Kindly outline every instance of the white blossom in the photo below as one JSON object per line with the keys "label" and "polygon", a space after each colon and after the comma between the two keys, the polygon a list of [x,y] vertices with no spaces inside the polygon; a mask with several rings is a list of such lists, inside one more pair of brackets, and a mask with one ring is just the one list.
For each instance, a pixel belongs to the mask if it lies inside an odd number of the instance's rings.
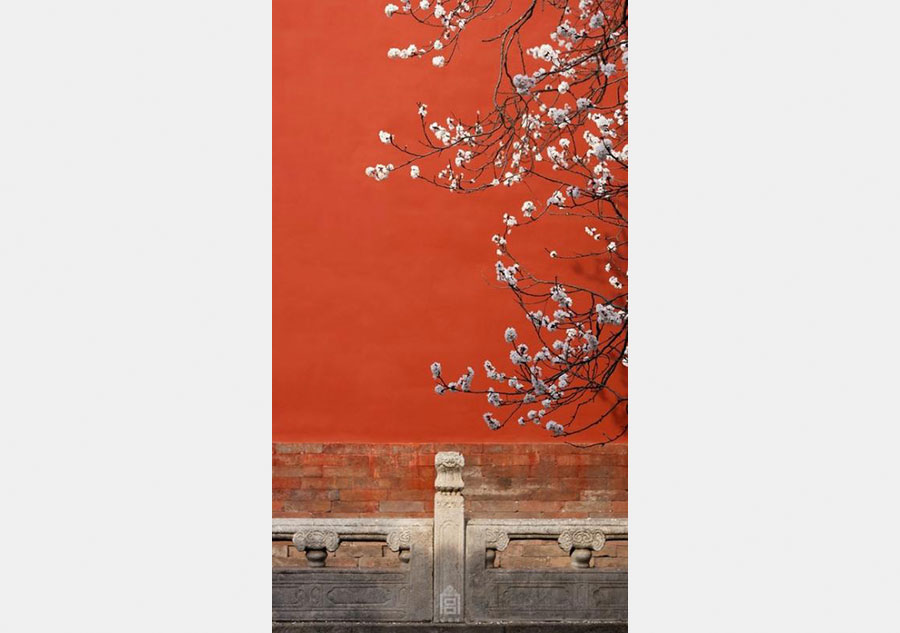
{"label": "white blossom", "polygon": [[502,262],[498,261],[495,265],[495,269],[497,274],[497,280],[504,282],[513,287],[517,286],[517,280],[516,275],[518,271],[518,264],[505,268]]}
{"label": "white blossom", "polygon": [[619,310],[610,305],[597,304],[596,307],[597,319],[600,324],[613,324],[618,325],[622,324],[625,318],[625,314],[624,311]]}
{"label": "white blossom", "polygon": [[556,284],[551,288],[550,293],[552,299],[558,303],[560,307],[567,308],[572,306],[573,301],[567,294],[562,285]]}
{"label": "white blossom", "polygon": [[[523,47],[529,59],[510,75],[501,75],[500,94],[505,100],[513,90],[515,118],[506,119],[495,103],[488,112],[428,120],[428,106],[416,104],[427,147],[421,158],[406,151],[410,178],[422,178],[450,191],[470,193],[497,186],[528,185],[531,199],[521,203],[522,230],[515,215],[503,213],[503,230],[490,238],[497,255],[496,278],[525,301],[528,320],[538,335],[538,347],[531,352],[512,325],[504,330],[504,339],[509,346],[510,375],[506,375],[489,361],[484,362],[485,379],[495,386],[481,390],[490,406],[537,407],[516,420],[520,426],[532,421],[556,436],[568,436],[581,426],[555,422],[546,412],[591,401],[604,386],[617,361],[627,368],[627,348],[622,352],[628,316],[623,284],[616,275],[628,276],[616,255],[626,238],[627,221],[610,220],[605,211],[606,201],[624,199],[629,174],[617,167],[628,162],[628,46],[626,12],[622,7],[608,5],[615,15],[603,16],[599,0],[568,0],[547,5],[558,12],[547,41],[531,41]],[[523,228],[541,219],[550,224],[558,217],[584,218],[594,225],[583,228],[595,245],[575,250],[575,257],[593,257],[597,268],[603,267],[609,283],[624,295],[606,300],[601,289],[565,284],[544,272],[526,269],[524,255],[541,252],[530,247],[513,250],[514,240],[534,235]],[[430,57],[433,68],[445,68],[467,21],[480,17],[481,4],[466,0],[396,0],[384,7],[387,18],[398,12],[415,12],[415,21],[438,30],[420,44],[388,49],[390,59]],[[432,364],[435,394],[471,391],[474,373],[471,367],[454,382],[446,383],[439,363]],[[395,166],[388,163],[366,167],[366,175],[376,180],[386,180]],[[440,161],[424,175],[409,159],[423,160],[426,153]],[[378,139],[396,151],[408,146],[383,129]],[[561,255],[548,240],[540,244],[551,259],[567,257],[565,248]],[[485,412],[483,419],[490,429],[499,429],[506,423]],[[569,267],[543,263],[565,275]],[[623,24],[622,32],[610,32],[612,24]],[[615,84],[603,92],[609,77]],[[580,305],[588,296],[593,299],[588,305]],[[527,311],[538,305],[547,310]]]}
{"label": "white blossom", "polygon": [[528,94],[537,82],[531,76],[520,74],[518,74],[513,77],[513,85],[519,94]]}
{"label": "white blossom", "polygon": [[383,164],[378,164],[373,167],[367,167],[365,171],[366,175],[373,178],[377,181],[380,181],[386,179],[394,168],[393,164],[381,165]]}
{"label": "white blossom", "polygon": [[547,206],[554,206],[552,205],[560,206],[565,202],[565,198],[561,191],[557,190],[553,194],[547,201]]}
{"label": "white blossom", "polygon": [[565,431],[564,427],[556,422],[552,420],[547,422],[545,428],[549,431],[555,436],[561,436]]}
{"label": "white blossom", "polygon": [[493,417],[491,413],[486,413],[482,415],[485,422],[491,430],[497,430],[501,427],[501,423]]}
{"label": "white blossom", "polygon": [[517,348],[510,351],[510,361],[514,364],[526,364],[532,361],[530,354],[528,356],[528,346],[524,344],[520,344]]}
{"label": "white blossom", "polygon": [[466,392],[470,391],[471,383],[474,376],[474,372],[473,368],[469,367],[467,369],[467,373],[462,375],[458,380],[459,390]]}

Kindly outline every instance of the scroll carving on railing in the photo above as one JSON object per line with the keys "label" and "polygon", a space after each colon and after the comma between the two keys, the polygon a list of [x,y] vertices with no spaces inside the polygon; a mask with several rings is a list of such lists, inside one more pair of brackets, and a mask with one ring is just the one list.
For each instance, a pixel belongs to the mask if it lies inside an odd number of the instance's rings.
{"label": "scroll carving on railing", "polygon": [[[272,539],[284,545],[289,540],[306,558],[307,566],[273,566],[273,622],[329,621],[444,622],[627,622],[627,571],[616,565],[618,553],[627,548],[628,519],[475,519],[465,522],[463,469],[466,461],[458,452],[438,452],[435,456],[435,501],[433,518],[273,519]],[[389,565],[354,565],[352,551],[361,551],[354,542],[373,542],[381,558],[394,551],[400,561],[385,561]],[[534,567],[523,566],[524,551],[536,551]],[[343,556],[340,549],[344,543],[352,550]],[[559,550],[569,556],[569,567]],[[555,551],[558,560],[550,561]]]}
{"label": "scroll carving on railing", "polygon": [[[273,519],[273,540],[288,539],[307,556],[308,567],[289,567],[273,568],[273,621],[431,621],[433,617],[433,536],[431,519]],[[382,542],[390,550],[398,553],[402,565],[392,568],[330,567],[328,555],[339,550],[343,542]]]}
{"label": "scroll carving on railing", "polygon": [[410,559],[410,554],[411,536],[409,530],[396,530],[389,533],[385,539],[390,550],[398,553],[401,562],[408,563]]}
{"label": "scroll carving on railing", "polygon": [[[508,621],[515,622],[569,621],[627,622],[627,571],[611,571],[589,568],[593,552],[602,550],[608,539],[627,540],[627,519],[473,519],[467,523],[466,534],[466,620],[473,622]],[[507,549],[512,540],[556,542],[571,558],[571,568],[509,569],[494,566],[496,553]]]}
{"label": "scroll carving on railing", "polygon": [[505,550],[510,541],[509,537],[504,530],[489,529],[485,533],[485,567],[493,567],[497,552]]}
{"label": "scroll carving on railing", "polygon": [[333,552],[338,548],[340,541],[338,534],[334,531],[320,530],[312,530],[308,531],[298,531],[293,535],[292,540],[297,549],[304,552],[310,567],[324,567],[327,556],[327,552]]}
{"label": "scroll carving on railing", "polygon": [[593,555],[593,551],[601,551],[606,541],[605,535],[601,530],[579,529],[565,529],[558,538],[558,544],[572,559],[571,565],[576,568],[588,568]]}

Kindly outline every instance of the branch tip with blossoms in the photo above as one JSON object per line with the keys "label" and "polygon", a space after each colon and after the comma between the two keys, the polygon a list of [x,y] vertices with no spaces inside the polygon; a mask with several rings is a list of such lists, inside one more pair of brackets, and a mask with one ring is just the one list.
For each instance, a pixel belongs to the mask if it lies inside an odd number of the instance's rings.
{"label": "branch tip with blossoms", "polygon": [[[623,374],[628,366],[627,233],[628,115],[627,71],[628,61],[627,1],[619,0],[524,0],[500,7],[492,0],[420,0],[385,6],[387,17],[411,19],[436,33],[423,44],[389,49],[389,59],[430,58],[434,68],[450,67],[466,26],[478,19],[508,17],[504,27],[485,41],[498,48],[500,67],[490,109],[476,112],[470,119],[430,117],[425,103],[417,103],[422,135],[417,145],[401,144],[391,132],[379,131],[379,140],[399,153],[396,170],[409,167],[409,177],[458,194],[473,194],[496,186],[517,187],[528,181],[530,194],[521,204],[519,217],[504,211],[501,230],[492,237],[497,282],[511,293],[530,328],[524,337],[512,326],[505,328],[504,341],[510,346],[508,370],[502,372],[489,360],[484,362],[485,380],[496,385],[473,390],[474,371],[471,367],[455,381],[446,382],[439,362],[431,365],[436,393],[461,392],[483,395],[498,413],[484,413],[483,422],[494,431],[514,420],[520,425],[539,425],[554,437],[568,438],[595,429],[606,439],[582,445],[595,446],[615,441],[626,432],[627,424],[611,434],[604,430],[627,406]],[[552,221],[581,220],[588,243],[573,251],[556,244],[544,248],[551,261],[586,260],[582,269],[597,270],[590,283],[543,276],[521,261],[512,247],[512,231]],[[366,175],[377,181],[386,180],[396,167],[390,162],[366,168]]]}

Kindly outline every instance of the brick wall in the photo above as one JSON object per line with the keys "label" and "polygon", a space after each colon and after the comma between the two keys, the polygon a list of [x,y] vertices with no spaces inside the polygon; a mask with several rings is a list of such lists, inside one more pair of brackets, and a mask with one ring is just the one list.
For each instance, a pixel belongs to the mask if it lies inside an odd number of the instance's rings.
{"label": "brick wall", "polygon": [[273,517],[346,517],[369,516],[428,517],[433,514],[434,453],[443,450],[459,450],[465,457],[464,477],[467,518],[627,517],[627,445],[615,445],[590,449],[580,449],[561,444],[301,444],[277,443],[273,446]]}

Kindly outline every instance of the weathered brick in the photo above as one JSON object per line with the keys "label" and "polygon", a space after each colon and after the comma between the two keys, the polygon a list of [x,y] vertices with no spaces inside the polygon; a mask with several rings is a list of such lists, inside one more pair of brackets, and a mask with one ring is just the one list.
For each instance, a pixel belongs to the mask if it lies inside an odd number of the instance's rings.
{"label": "weathered brick", "polygon": [[378,509],[383,512],[423,512],[425,508],[425,505],[423,501],[410,501],[388,500],[379,502]]}
{"label": "weathered brick", "polygon": [[378,502],[374,501],[347,501],[339,500],[332,502],[331,509],[332,513],[355,514],[353,513],[364,514],[375,513],[378,509]]}
{"label": "weathered brick", "polygon": [[315,478],[311,477],[309,478],[303,478],[299,480],[300,484],[298,487],[305,489],[331,489],[336,487],[336,480],[333,478],[327,478],[323,477]]}
{"label": "weathered brick", "polygon": [[299,488],[301,484],[301,478],[293,477],[273,477],[272,484],[272,489],[292,489]]}
{"label": "weathered brick", "polygon": [[318,477],[322,476],[322,465],[305,465],[301,466],[277,466],[273,467],[273,477],[290,477],[294,478],[299,477]]}
{"label": "weathered brick", "polygon": [[589,454],[571,454],[569,455],[560,455],[556,457],[556,463],[560,465],[590,465],[597,462],[597,457]]}
{"label": "weathered brick", "polygon": [[329,554],[326,560],[326,568],[356,568],[358,565],[358,559],[352,558],[337,558]]}
{"label": "weathered brick", "polygon": [[273,555],[272,562],[272,567],[306,567],[306,561],[294,558],[274,557]]}
{"label": "weathered brick", "polygon": [[490,501],[475,500],[468,503],[468,507],[471,512],[489,512],[493,511],[502,512],[518,512],[518,501],[513,500],[488,500]]}
{"label": "weathered brick", "polygon": [[548,567],[550,559],[538,557],[512,557],[502,556],[500,563],[500,567],[504,569],[539,569]]}
{"label": "weathered brick", "polygon": [[503,557],[545,557],[564,556],[565,554],[555,541],[525,540],[513,540],[502,553]]}
{"label": "weathered brick", "polygon": [[290,541],[272,541],[272,553],[273,557],[288,557],[288,548],[294,546]]}
{"label": "weathered brick", "polygon": [[383,489],[345,489],[339,491],[340,500],[345,501],[373,501],[385,499],[387,497],[388,491]]}
{"label": "weathered brick", "polygon": [[321,513],[330,511],[331,509],[332,502],[327,500],[307,500],[299,501],[289,500],[284,502],[283,507],[283,511],[292,511],[316,513]]}
{"label": "weathered brick", "polygon": [[[577,449],[562,443],[544,444],[399,444],[395,445],[347,444],[275,444],[273,448],[273,516],[332,516],[339,517],[380,516],[430,516],[433,509],[434,453],[440,450],[458,450],[465,455],[467,464],[463,474],[466,484],[467,510],[471,517],[598,517],[627,516],[627,445],[611,445],[598,449]],[[603,558],[613,558],[611,548]]]}
{"label": "weathered brick", "polygon": [[361,568],[399,568],[402,564],[398,557],[396,555],[391,557],[383,557],[376,558],[370,557],[358,559],[358,566]]}
{"label": "weathered brick", "polygon": [[275,443],[274,445],[276,453],[286,454],[295,453],[321,453],[324,448],[324,444],[298,443]]}
{"label": "weathered brick", "polygon": [[549,501],[527,500],[518,501],[518,510],[523,513],[557,513],[562,509],[563,501]]}
{"label": "weathered brick", "polygon": [[378,542],[354,542],[342,542],[334,554],[337,557],[351,557],[355,558],[370,557],[374,557],[379,558],[383,557],[382,544]]}
{"label": "weathered brick", "polygon": [[359,478],[368,480],[373,475],[368,465],[357,465],[353,466],[344,464],[339,465],[326,465],[322,466],[322,476],[338,478]]}
{"label": "weathered brick", "polygon": [[429,493],[423,490],[398,487],[389,489],[386,491],[388,500],[420,500],[425,501]]}
{"label": "weathered brick", "polygon": [[563,556],[559,557],[546,558],[546,562],[547,566],[553,568],[567,568],[571,567],[571,558],[564,553],[560,550],[563,554]]}
{"label": "weathered brick", "polygon": [[592,566],[596,568],[607,569],[627,569],[627,560],[618,558],[607,558],[603,559],[599,558],[594,558],[592,561]]}

